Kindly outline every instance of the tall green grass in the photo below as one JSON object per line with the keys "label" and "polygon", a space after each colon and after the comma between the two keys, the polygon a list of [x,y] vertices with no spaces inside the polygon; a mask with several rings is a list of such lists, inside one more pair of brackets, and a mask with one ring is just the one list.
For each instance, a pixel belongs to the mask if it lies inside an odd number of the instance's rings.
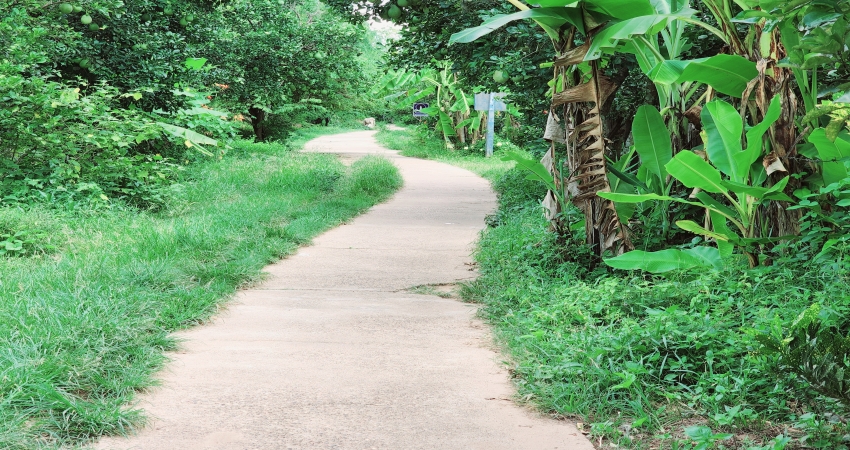
{"label": "tall green grass", "polygon": [[144,414],[131,404],[137,392],[155,385],[154,374],[168,361],[165,352],[177,347],[169,333],[207,320],[238,289],[262,280],[262,267],[287,255],[318,234],[362,212],[391,195],[403,183],[396,169],[389,161],[376,157],[363,159],[346,168],[333,155],[292,153],[284,145],[238,142],[228,157],[189,168],[186,182],[175,188],[168,207],[155,214],[120,208],[86,213],[37,208],[0,210],[0,227],[35,230],[42,239],[32,244],[32,251],[22,257],[0,257],[0,449],[52,448],[78,444],[98,435],[126,432],[144,422]]}

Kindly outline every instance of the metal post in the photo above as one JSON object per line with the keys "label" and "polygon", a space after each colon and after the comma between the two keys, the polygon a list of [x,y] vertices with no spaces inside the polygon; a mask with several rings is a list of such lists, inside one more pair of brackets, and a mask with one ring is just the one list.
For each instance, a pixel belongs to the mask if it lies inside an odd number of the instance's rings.
{"label": "metal post", "polygon": [[494,127],[495,105],[495,96],[492,92],[489,95],[489,102],[487,122],[486,149],[485,156],[490,158],[493,154],[494,138]]}

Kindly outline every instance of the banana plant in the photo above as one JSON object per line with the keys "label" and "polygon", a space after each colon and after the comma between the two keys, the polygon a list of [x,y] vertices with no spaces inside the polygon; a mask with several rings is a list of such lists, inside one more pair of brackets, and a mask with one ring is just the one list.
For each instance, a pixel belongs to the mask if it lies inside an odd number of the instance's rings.
{"label": "banana plant", "polygon": [[398,107],[408,107],[420,100],[429,99],[432,105],[421,110],[436,119],[435,128],[442,135],[447,146],[452,147],[451,139],[456,138],[462,143],[466,143],[467,129],[472,133],[473,141],[477,139],[483,120],[483,114],[471,108],[475,100],[461,88],[461,81],[451,73],[451,66],[449,62],[436,62],[440,70],[428,69],[413,73],[402,71],[388,73],[377,83],[372,92],[378,95],[385,93],[384,100],[394,100]]}
{"label": "banana plant", "polygon": [[[600,197],[623,203],[640,203],[653,200],[682,203],[703,208],[708,212],[705,224],[699,224],[691,220],[680,220],[675,223],[680,228],[716,241],[719,256],[728,258],[736,247],[742,250],[752,268],[759,263],[758,259],[753,251],[755,246],[780,239],[763,236],[758,226],[758,209],[767,200],[794,201],[782,191],[790,180],[787,176],[771,187],[762,187],[768,176],[760,161],[765,144],[763,138],[769,127],[779,118],[781,102],[776,98],[771,102],[764,120],[744,132],[744,123],[736,108],[721,99],[709,102],[702,111],[701,118],[705,128],[705,154],[687,150],[681,151],[661,166],[662,159],[646,159],[655,175],[666,173],[694,191],[688,199],[655,193],[638,194],[598,193]],[[640,257],[626,256],[606,259],[608,265],[619,268],[653,270],[653,265],[642,263]],[[663,256],[689,259],[693,263],[693,258],[686,258],[684,250],[666,249]],[[742,147],[742,133],[746,143],[746,147]],[[646,257],[653,252],[644,252]]]}
{"label": "banana plant", "polygon": [[[587,240],[600,255],[610,251],[616,254],[631,248],[628,230],[615,207],[596,193],[613,191],[608,170],[619,170],[606,163],[609,157],[601,125],[602,105],[618,87],[599,72],[599,60],[604,54],[622,51],[637,54],[646,73],[658,72],[660,91],[666,105],[671,102],[665,99],[690,101],[702,83],[717,83],[716,90],[740,97],[750,79],[756,75],[754,64],[740,57],[734,58],[738,64],[748,64],[750,70],[732,70],[742,76],[726,77],[705,61],[678,61],[678,65],[664,64],[680,55],[686,47],[682,34],[686,22],[699,26],[724,39],[724,32],[694,18],[695,12],[684,0],[586,0],[577,2],[573,0],[540,0],[537,8],[521,7],[519,12],[491,17],[479,26],[455,33],[449,43],[464,43],[471,42],[514,20],[534,19],[551,38],[558,54],[554,60],[555,74],[552,84],[552,111],[559,107],[571,113],[569,121],[577,125],[569,137],[568,156],[572,177],[569,182],[578,192],[573,201],[588,216]],[[577,33],[586,36],[583,46],[574,46],[572,37]],[[664,37],[666,58],[657,44],[661,30],[666,30]],[[680,126],[671,120],[672,133],[678,136]],[[728,87],[730,79],[737,84]],[[748,73],[753,76],[741,81]]]}

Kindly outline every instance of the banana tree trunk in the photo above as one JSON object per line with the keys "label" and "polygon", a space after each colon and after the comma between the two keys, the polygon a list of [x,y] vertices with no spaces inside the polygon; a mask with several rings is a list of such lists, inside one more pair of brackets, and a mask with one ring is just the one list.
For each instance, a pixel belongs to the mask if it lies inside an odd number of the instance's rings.
{"label": "banana tree trunk", "polygon": [[[602,109],[610,95],[614,93],[617,87],[611,80],[603,75],[594,60],[591,64],[592,77],[589,81],[553,93],[551,110],[565,109],[570,112],[567,116],[567,162],[570,172],[567,178],[568,185],[566,189],[573,203],[584,213],[586,228],[586,241],[598,255],[618,255],[633,248],[627,228],[620,220],[611,201],[598,197],[596,192],[611,192],[606,165],[606,140],[604,135]],[[589,38],[584,45],[564,51],[555,61],[557,77],[566,77],[566,67],[582,62],[591,42]],[[572,105],[566,109],[563,105]]]}

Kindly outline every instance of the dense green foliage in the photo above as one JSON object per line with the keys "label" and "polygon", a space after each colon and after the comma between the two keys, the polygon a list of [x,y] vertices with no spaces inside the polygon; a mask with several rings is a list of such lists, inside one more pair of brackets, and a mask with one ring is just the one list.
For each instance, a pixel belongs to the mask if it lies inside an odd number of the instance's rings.
{"label": "dense green foliage", "polygon": [[[622,442],[649,440],[638,426],[653,434],[691,416],[704,417],[684,432],[698,449],[727,439],[723,446],[746,447],[765,440],[741,435],[777,422],[815,430],[801,436],[786,428],[768,448],[783,448],[795,437],[798,444],[826,448],[846,448],[846,373],[850,368],[850,351],[846,343],[848,297],[846,283],[848,157],[850,152],[846,63],[850,8],[845,2],[700,0],[701,15],[686,2],[591,0],[569,2],[556,0],[508,15],[486,19],[482,25],[452,35],[452,42],[474,43],[506,24],[531,17],[554,42],[557,52],[553,107],[561,105],[566,122],[581,123],[565,133],[571,142],[563,150],[553,144],[554,165],[513,157],[532,179],[543,182],[555,199],[570,199],[586,218],[585,239],[576,240],[570,223],[576,212],[565,200],[549,211],[555,233],[526,234],[524,214],[512,217],[482,240],[480,259],[485,274],[481,296],[518,358],[520,384],[549,409],[582,414],[597,423],[596,433]],[[618,140],[609,124],[608,94],[622,88],[604,69],[627,55],[635,55],[646,81],[657,91],[657,109],[651,103],[637,108],[629,140]],[[688,59],[695,43],[688,27],[713,35],[726,45],[706,59]],[[635,274],[610,276],[596,264],[595,253],[611,268],[668,274],[668,281]],[[802,311],[821,311],[815,319]],[[727,385],[724,376],[741,386]],[[815,261],[800,268],[799,261]]]}
{"label": "dense green foliage", "polygon": [[[146,388],[172,342],[166,332],[204,319],[238,286],[256,279],[260,266],[388,194],[400,181],[385,161],[366,160],[347,170],[327,157],[285,154],[283,147],[233,140],[238,133],[261,140],[283,140],[296,126],[369,112],[378,118],[399,119],[390,105],[430,101],[428,124],[441,138],[421,129],[377,136],[390,148],[463,166],[492,180],[501,200],[476,253],[483,277],[465,288],[465,297],[480,302],[508,351],[521,397],[555,413],[581,417],[589,432],[613,445],[656,448],[848,448],[848,418],[850,237],[850,5],[839,0],[604,0],[517,2],[396,0],[392,2],[289,0],[159,1],[81,0],[66,4],[37,0],[13,0],[0,5],[0,305],[0,446],[17,448],[77,442],[139,424],[140,414],[124,408],[136,389]],[[470,110],[473,92],[505,91],[514,114],[499,116],[498,160],[480,159],[482,114]],[[401,25],[400,38],[391,44],[387,77],[379,77],[384,51],[361,19],[380,17]],[[540,140],[550,109],[567,125],[571,145],[552,144],[554,161],[536,162],[550,143]],[[538,203],[548,188],[558,207],[544,221]],[[504,172],[514,161],[525,171]]]}
{"label": "dense green foliage", "polygon": [[316,1],[271,2],[226,1],[213,4],[203,1],[173,3],[145,0],[126,4],[116,0],[82,0],[63,4],[32,0],[22,0],[0,5],[0,148],[0,203],[24,204],[39,202],[75,207],[108,206],[115,202],[155,209],[165,204],[169,186],[178,180],[182,167],[202,156],[217,157],[227,150],[228,142],[249,122],[257,139],[284,139],[295,126],[320,119],[324,125],[346,101],[361,107],[367,73],[374,73],[379,54],[368,29],[345,22]]}
{"label": "dense green foliage", "polygon": [[700,425],[732,436],[725,448],[759,448],[775,438],[781,442],[785,436],[813,448],[845,448],[844,437],[850,430],[840,417],[846,417],[847,406],[817,394],[815,387],[794,374],[793,361],[759,351],[759,337],[776,335],[780,340],[800,312],[813,303],[821,304],[829,327],[846,330],[850,301],[846,288],[850,275],[845,247],[838,259],[807,267],[791,263],[756,271],[742,271],[738,266],[717,272],[680,273],[669,278],[647,278],[637,274],[588,272],[585,262],[591,251],[579,242],[558,243],[540,213],[537,201],[541,186],[525,179],[524,172],[511,171],[494,183],[500,197],[499,221],[485,233],[476,253],[482,276],[464,289],[467,299],[484,303],[483,313],[496,327],[498,337],[512,355],[511,368],[523,399],[559,414],[582,417],[592,435],[603,436],[619,446],[661,445],[668,449],[677,440],[680,449],[697,442],[683,434],[687,426]]}
{"label": "dense green foliage", "polygon": [[[28,449],[74,445],[103,434],[123,433],[143,423],[142,411],[128,407],[136,392],[152,385],[154,372],[165,363],[164,351],[175,348],[169,332],[205,320],[238,288],[259,279],[262,266],[287,254],[316,235],[387,197],[402,182],[393,166],[382,159],[363,159],[348,169],[330,156],[292,154],[299,142],[282,143],[293,130],[333,119],[348,124],[357,112],[337,112],[343,107],[363,107],[367,78],[376,72],[383,51],[367,28],[344,21],[317,1],[164,1],[76,0],[66,3],[37,0],[14,0],[0,4],[0,395],[0,447]],[[270,145],[236,139],[238,135],[279,141]],[[312,131],[298,132],[302,143]]]}
{"label": "dense green foliage", "polygon": [[260,280],[262,267],[288,254],[320,232],[334,226],[386,198],[402,184],[395,166],[380,157],[362,159],[347,169],[332,155],[292,153],[282,144],[257,144],[238,140],[229,156],[220,161],[209,161],[192,166],[162,212],[154,215],[121,208],[106,212],[73,213],[38,207],[0,209],[0,238],[22,230],[22,258],[0,258],[0,426],[0,449],[29,449],[77,443],[105,434],[125,433],[144,422],[141,410],[126,407],[138,390],[152,386],[154,373],[167,361],[163,352],[176,347],[171,331],[204,321],[238,288]]}

